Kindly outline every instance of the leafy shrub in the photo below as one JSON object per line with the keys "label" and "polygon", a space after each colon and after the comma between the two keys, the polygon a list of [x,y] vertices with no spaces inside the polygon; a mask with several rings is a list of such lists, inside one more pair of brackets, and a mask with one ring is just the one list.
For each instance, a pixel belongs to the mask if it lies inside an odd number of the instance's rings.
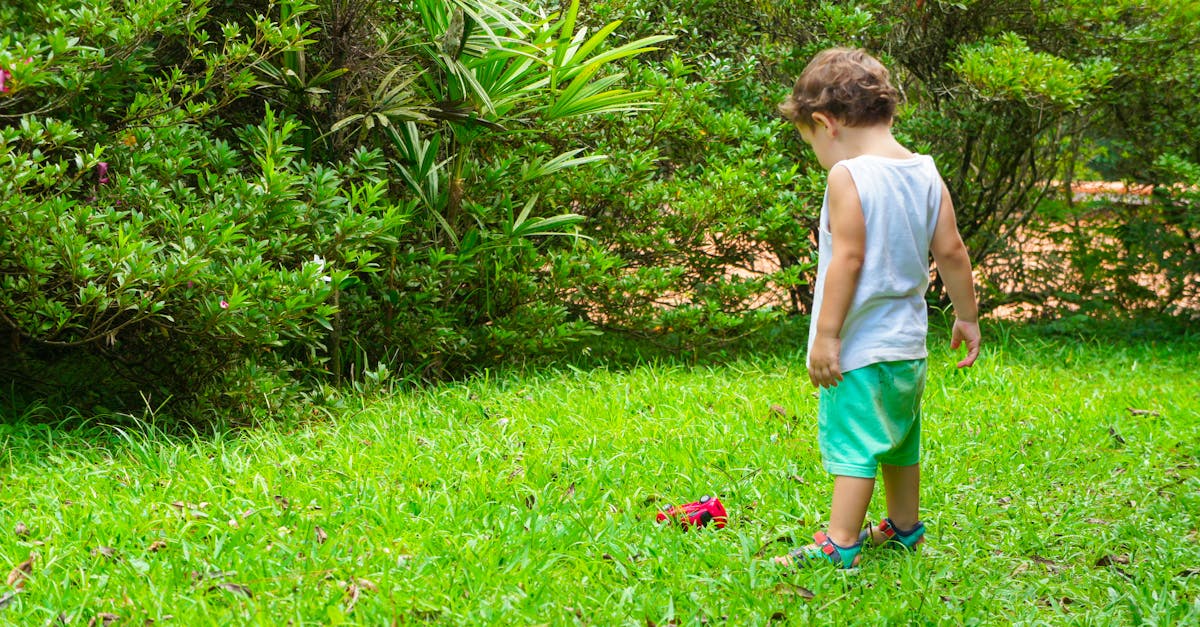
{"label": "leafy shrub", "polygon": [[[168,397],[192,396],[212,374],[252,353],[288,347],[291,341],[310,351],[320,343],[309,327],[330,314],[321,270],[287,243],[270,241],[305,181],[288,171],[290,158],[274,120],[250,138],[259,170],[242,172],[242,154],[222,141],[212,139],[204,126],[214,114],[244,94],[253,83],[252,64],[300,44],[304,33],[258,16],[249,34],[229,25],[215,41],[204,27],[205,6],[155,0],[116,14],[89,2],[70,10],[46,3],[21,3],[0,8],[0,21],[13,25],[0,48],[0,65],[7,79],[0,97],[0,116],[13,121],[0,128],[0,158],[7,174],[0,183],[0,319],[5,335],[3,368],[15,381],[42,394],[61,393],[70,401],[120,407],[140,396],[156,404]],[[113,387],[114,375],[133,381],[139,390]]]}
{"label": "leafy shrub", "polygon": [[403,184],[397,192],[417,199],[411,231],[395,246],[381,253],[381,271],[342,294],[339,302],[357,363],[399,362],[403,369],[427,377],[451,376],[499,362],[537,360],[559,354],[578,340],[597,332],[589,320],[568,308],[568,297],[602,271],[594,250],[580,237],[578,204],[554,194],[557,178],[605,158],[574,137],[554,136],[549,129],[598,114],[639,111],[650,92],[617,87],[624,74],[609,69],[617,61],[645,53],[666,38],[652,34],[616,46],[609,43],[617,23],[586,30],[578,21],[579,1],[567,3],[559,14],[516,3],[450,3],[427,0],[413,3],[411,12],[397,11],[388,30],[395,45],[411,51],[409,58],[350,101],[350,114],[329,126],[334,135],[356,134],[360,141],[376,143],[391,156],[391,179]]}
{"label": "leafy shrub", "polygon": [[712,102],[712,84],[683,75],[672,77],[646,67],[639,67],[638,82],[660,93],[663,101],[654,114],[632,119],[615,119],[585,128],[578,125],[565,132],[589,138],[611,157],[602,167],[600,177],[584,172],[569,173],[556,181],[561,197],[576,204],[587,219],[583,227],[603,254],[608,271],[581,287],[572,299],[575,308],[606,328],[685,348],[735,338],[792,309],[788,291],[801,285],[801,272],[809,268],[807,230],[819,209],[820,180],[804,176],[782,146],[791,139],[772,117],[751,116],[737,109],[719,110]]}
{"label": "leafy shrub", "polygon": [[[499,360],[525,359],[557,350],[594,330],[585,320],[571,319],[562,299],[579,273],[573,255],[590,255],[574,236],[577,214],[539,215],[534,181],[601,157],[578,155],[580,149],[535,144],[514,159],[495,157],[546,121],[636,108],[644,95],[615,87],[620,74],[600,74],[606,63],[642,52],[660,38],[648,38],[613,49],[603,45],[612,27],[590,35],[574,28],[577,2],[563,16],[548,16],[514,3],[475,5],[421,1],[387,30],[389,44],[417,50],[417,56],[383,55],[402,64],[382,77],[381,89],[339,101],[351,114],[336,121],[309,108],[348,71],[335,67],[306,76],[308,38],[318,33],[303,18],[317,7],[291,2],[267,6],[244,36],[247,20],[218,25],[206,21],[206,9],[161,0],[122,16],[104,15],[77,39],[76,23],[52,7],[20,17],[20,52],[0,58],[7,80],[0,108],[21,122],[3,129],[0,157],[13,166],[0,201],[0,317],[9,336],[3,368],[24,387],[44,396],[72,377],[71,401],[120,408],[172,398],[201,400],[193,413],[248,415],[265,398],[299,393],[295,380],[328,372],[335,377],[387,372],[386,362],[425,376],[444,376]],[[355,135],[366,145],[329,152],[313,150],[322,137]],[[247,98],[260,93],[299,112],[313,127]],[[257,109],[262,122],[237,131],[217,116],[226,111],[238,119]],[[49,365],[59,369],[43,386],[28,374]],[[94,103],[76,96],[93,89],[104,99]],[[27,53],[49,62],[12,61]],[[112,63],[97,62],[111,47]],[[133,385],[110,387],[119,377]]]}
{"label": "leafy shrub", "polygon": [[[361,152],[354,161],[329,168],[296,160],[297,148],[288,143],[297,123],[278,120],[269,109],[261,125],[243,131],[240,150],[210,137],[204,130],[181,119],[158,118],[159,126],[128,130],[129,140],[109,149],[103,180],[89,186],[96,196],[78,200],[65,194],[7,209],[2,301],[5,320],[17,334],[18,358],[44,357],[38,347],[72,348],[103,360],[156,396],[192,397],[199,387],[248,358],[276,351],[300,364],[319,367],[327,357],[326,346],[335,312],[330,296],[338,286],[374,269],[375,248],[382,242],[395,241],[407,220],[409,208],[387,202],[379,153]],[[7,146],[36,135],[37,126],[27,125],[28,130],[10,129],[4,136]]]}

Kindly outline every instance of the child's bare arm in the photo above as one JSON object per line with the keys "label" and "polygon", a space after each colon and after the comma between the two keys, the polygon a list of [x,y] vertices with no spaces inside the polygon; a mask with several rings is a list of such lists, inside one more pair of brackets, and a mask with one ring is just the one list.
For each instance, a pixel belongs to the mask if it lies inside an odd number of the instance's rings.
{"label": "child's bare arm", "polygon": [[981,336],[978,323],[978,308],[970,258],[957,227],[953,205],[948,189],[943,183],[941,206],[931,245],[931,250],[938,270],[954,307],[956,319],[952,334],[951,348],[956,349],[965,341],[968,351],[967,356],[957,364],[959,368],[971,366],[979,355]]}
{"label": "child's bare arm", "polygon": [[817,332],[809,359],[809,371],[811,383],[821,387],[836,386],[842,379],[840,364],[841,330],[855,294],[865,255],[866,234],[861,202],[852,177],[845,167],[835,167],[829,172],[828,183],[830,230],[832,235],[832,255],[825,279],[822,306],[818,316]]}

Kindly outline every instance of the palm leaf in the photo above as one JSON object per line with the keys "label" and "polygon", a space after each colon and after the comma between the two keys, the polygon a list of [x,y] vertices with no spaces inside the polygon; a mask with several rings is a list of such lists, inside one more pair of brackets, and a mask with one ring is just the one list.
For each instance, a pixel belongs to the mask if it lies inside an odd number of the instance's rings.
{"label": "palm leaf", "polygon": [[558,155],[543,164],[540,159],[534,159],[522,169],[521,182],[527,182],[540,177],[548,175],[563,169],[606,159],[607,155],[591,155],[584,157],[574,157],[584,149],[580,148],[568,151]]}

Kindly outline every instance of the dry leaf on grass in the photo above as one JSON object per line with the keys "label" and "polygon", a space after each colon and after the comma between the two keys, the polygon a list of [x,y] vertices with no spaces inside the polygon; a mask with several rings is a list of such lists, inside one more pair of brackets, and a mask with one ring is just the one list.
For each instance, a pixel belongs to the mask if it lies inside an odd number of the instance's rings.
{"label": "dry leaf on grass", "polygon": [[115,614],[104,612],[106,613],[100,613],[93,617],[88,623],[88,627],[106,627],[120,620],[119,616]]}
{"label": "dry leaf on grass", "polygon": [[1037,563],[1048,566],[1056,565],[1056,562],[1047,558],[1042,557],[1036,554],[1030,555],[1030,559]]}
{"label": "dry leaf on grass", "polygon": [[314,526],[314,530],[316,537],[317,543],[323,545],[328,539],[328,535],[322,527],[318,526]]}
{"label": "dry leaf on grass", "polygon": [[349,614],[353,611],[354,607],[358,601],[361,594],[360,589],[353,583],[351,583],[346,586],[346,605],[344,609],[344,614]]}
{"label": "dry leaf on grass", "polygon": [[94,556],[101,556],[113,560],[119,559],[115,548],[105,546],[101,546],[92,550],[91,553]]}
{"label": "dry leaf on grass", "polygon": [[196,504],[179,501],[175,501],[169,504],[182,514],[186,514],[196,519],[204,519],[208,518],[208,514],[202,511],[209,506],[209,502],[203,502]]}
{"label": "dry leaf on grass", "polygon": [[29,535],[28,527],[22,522],[17,522],[14,529],[14,534],[19,537],[25,537]]}
{"label": "dry leaf on grass", "polygon": [[1037,604],[1043,607],[1053,607],[1056,602],[1059,606],[1064,607],[1073,604],[1075,601],[1071,598],[1066,596],[1056,599],[1045,598],[1045,597],[1038,599]]}
{"label": "dry leaf on grass", "polygon": [[344,611],[347,614],[351,613],[355,605],[358,601],[364,591],[369,592],[376,592],[378,589],[376,585],[369,580],[358,578],[348,583],[345,587],[347,600],[347,604]]}
{"label": "dry leaf on grass", "polygon": [[26,579],[32,572],[32,568],[36,558],[34,555],[30,555],[27,559],[12,570],[7,577],[7,584],[17,590],[23,589]]}
{"label": "dry leaf on grass", "polygon": [[156,552],[167,547],[167,543],[162,540],[156,540],[147,547],[147,551],[152,552]]}
{"label": "dry leaf on grass", "polygon": [[191,571],[190,575],[194,581],[199,582],[208,579],[221,579],[229,577],[236,576],[237,572],[235,571],[222,571],[215,570],[204,573],[197,571]]}
{"label": "dry leaf on grass", "polygon": [[805,587],[788,583],[781,583],[776,586],[775,590],[778,595],[798,598],[806,600],[810,600],[815,598],[815,593],[809,589]]}
{"label": "dry leaf on grass", "polygon": [[1052,560],[1048,559],[1035,554],[1030,556],[1031,560],[1045,567],[1049,571],[1053,573],[1059,572],[1065,567]]}
{"label": "dry leaf on grass", "polygon": [[231,593],[249,598],[253,598],[253,594],[249,587],[244,585],[230,582],[222,582],[211,587],[207,590],[210,592],[218,589],[227,591]]}

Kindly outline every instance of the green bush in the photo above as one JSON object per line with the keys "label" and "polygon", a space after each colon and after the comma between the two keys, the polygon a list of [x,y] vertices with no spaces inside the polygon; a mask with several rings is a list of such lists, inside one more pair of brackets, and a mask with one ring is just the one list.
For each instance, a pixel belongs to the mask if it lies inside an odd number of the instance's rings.
{"label": "green bush", "polygon": [[[578,3],[551,17],[518,4],[417,2],[397,9],[379,4],[362,20],[384,19],[380,58],[398,65],[382,74],[373,66],[358,76],[319,57],[329,36],[305,20],[345,9],[339,5],[270,4],[258,16],[221,24],[209,21],[206,7],[162,1],[116,16],[87,3],[74,12],[48,5],[0,13],[18,26],[0,61],[6,73],[0,112],[20,122],[3,128],[0,156],[11,167],[0,202],[0,318],[9,337],[1,367],[21,390],[92,408],[158,407],[169,399],[196,401],[190,412],[243,417],[301,392],[295,381],[319,376],[381,376],[391,363],[404,374],[447,376],[499,361],[538,358],[596,331],[586,320],[571,316],[565,303],[591,252],[577,236],[578,215],[566,210],[546,216],[536,186],[549,175],[603,158],[574,148],[527,141],[545,124],[597,113],[638,110],[645,94],[618,88],[620,74],[601,71],[612,61],[645,52],[660,36],[611,47],[605,41],[616,25],[591,33],[574,27]],[[344,90],[336,108],[316,108],[328,88]],[[241,131],[221,116],[262,120]],[[259,96],[286,108],[279,116]]]}
{"label": "green bush", "polygon": [[807,227],[819,211],[820,181],[801,172],[784,147],[791,139],[773,118],[714,106],[713,84],[688,76],[693,70],[677,59],[674,78],[648,67],[639,67],[638,83],[656,91],[663,100],[653,114],[631,119],[613,119],[597,125],[573,127],[563,132],[587,138],[612,157],[600,167],[600,176],[580,171],[560,177],[557,197],[576,204],[587,219],[583,227],[603,254],[610,271],[596,276],[596,281],[582,285],[572,299],[574,306],[607,329],[630,333],[669,346],[688,348],[737,337],[792,309],[788,291],[801,285],[801,272],[810,267]]}
{"label": "green bush", "polygon": [[[288,143],[297,123],[278,120],[268,108],[261,126],[247,128],[237,149],[182,119],[157,118],[159,126],[128,130],[128,141],[109,148],[102,181],[87,185],[94,197],[76,199],[65,193],[17,207],[15,197],[5,209],[3,316],[14,331],[18,358],[38,360],[44,347],[55,347],[65,359],[87,355],[100,358],[156,397],[193,397],[200,387],[246,359],[275,351],[312,368],[322,368],[335,310],[330,297],[337,287],[373,270],[379,245],[398,240],[411,208],[389,202],[379,172],[384,166],[379,153],[361,152],[354,161],[329,167],[296,160],[298,149]],[[37,134],[35,125],[8,130],[3,137],[7,146]]]}
{"label": "green bush", "polygon": [[[281,135],[288,133],[270,118],[258,133],[246,136],[258,169],[243,171],[243,155],[207,132],[213,116],[252,87],[254,62],[300,45],[304,33],[259,16],[248,34],[230,26],[214,41],[205,29],[205,7],[168,0],[155,0],[116,14],[95,3],[68,7],[36,2],[0,8],[0,21],[13,25],[0,44],[0,65],[7,77],[0,99],[0,115],[13,122],[0,129],[0,158],[7,174],[0,183],[0,315],[5,335],[3,369],[14,381],[40,395],[61,393],[60,401],[122,407],[134,399],[157,404],[173,397],[191,397],[201,383],[226,366],[263,350],[285,348],[293,341],[310,350],[320,343],[308,327],[330,314],[322,271],[292,245],[270,238],[309,181],[291,172]],[[115,380],[133,381],[133,388],[114,385]]]}

